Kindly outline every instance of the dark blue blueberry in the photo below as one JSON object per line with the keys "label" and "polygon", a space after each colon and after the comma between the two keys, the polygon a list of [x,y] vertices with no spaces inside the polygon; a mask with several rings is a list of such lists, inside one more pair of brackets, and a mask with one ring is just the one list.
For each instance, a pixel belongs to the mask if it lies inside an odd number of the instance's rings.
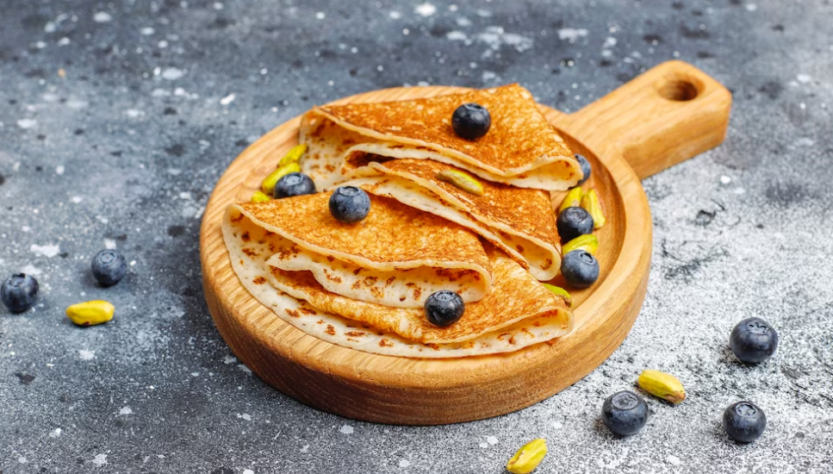
{"label": "dark blue blueberry", "polygon": [[723,427],[729,437],[738,442],[745,443],[750,443],[758,439],[763,433],[766,427],[766,418],[764,412],[754,404],[748,401],[742,401],[729,406],[725,411],[723,417]]}
{"label": "dark blue blueberry", "polygon": [[366,218],[370,210],[371,201],[369,197],[365,191],[359,188],[351,186],[343,186],[336,189],[331,196],[329,200],[329,207],[331,215],[342,223],[353,223],[358,222]]}
{"label": "dark blue blueberry", "polygon": [[111,286],[116,284],[126,275],[127,267],[125,259],[123,255],[115,250],[106,249],[97,253],[92,260],[92,273],[96,280],[103,286]]}
{"label": "dark blue blueberry", "polygon": [[732,352],[742,361],[748,363],[759,363],[767,359],[775,353],[778,343],[778,335],[775,329],[762,319],[756,317],[752,317],[744,320],[737,324],[731,333],[729,342]]}
{"label": "dark blue blueberry", "polygon": [[594,222],[592,216],[584,209],[580,207],[569,207],[560,213],[557,220],[557,229],[563,244],[566,243],[581,235],[592,234],[594,227]]}
{"label": "dark blue blueberry", "polygon": [[473,140],[482,137],[489,131],[491,124],[491,119],[489,111],[480,105],[475,103],[470,103],[459,106],[454,112],[452,118],[452,125],[455,132],[458,136],[466,139]]}
{"label": "dark blue blueberry", "polygon": [[622,391],[612,395],[605,400],[602,409],[602,419],[605,425],[615,434],[622,436],[628,436],[638,433],[645,425],[648,418],[648,409],[644,400],[636,394],[630,391]]}
{"label": "dark blue blueberry", "polygon": [[578,288],[586,288],[595,283],[599,276],[600,270],[599,264],[596,258],[585,250],[579,249],[568,252],[562,259],[561,270],[562,274],[567,282],[572,286]]}
{"label": "dark blue blueberry", "polygon": [[584,176],[580,181],[578,181],[577,185],[581,185],[589,179],[592,173],[592,169],[590,164],[588,160],[583,156],[579,154],[574,154],[575,157],[579,164]]}
{"label": "dark blue blueberry", "polygon": [[314,182],[306,174],[296,172],[290,173],[282,177],[277,183],[273,192],[275,198],[279,199],[283,198],[316,193],[316,188]]}
{"label": "dark blue blueberry", "polygon": [[432,324],[439,327],[446,327],[458,321],[462,316],[465,310],[465,305],[461,297],[457,294],[448,290],[441,290],[430,295],[426,300],[424,307],[427,319]]}
{"label": "dark blue blueberry", "polygon": [[15,274],[5,280],[0,288],[0,298],[6,307],[12,312],[17,313],[26,311],[34,305],[39,289],[39,285],[36,279],[31,276],[22,274]]}

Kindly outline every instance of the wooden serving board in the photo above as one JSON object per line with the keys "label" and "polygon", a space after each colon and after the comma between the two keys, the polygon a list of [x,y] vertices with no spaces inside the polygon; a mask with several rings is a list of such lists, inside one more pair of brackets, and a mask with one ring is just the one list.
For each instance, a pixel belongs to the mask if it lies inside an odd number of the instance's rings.
{"label": "wooden serving board", "polygon": [[[202,223],[200,245],[205,294],[211,314],[221,334],[237,356],[262,379],[284,393],[308,405],[351,418],[384,423],[424,425],[469,421],[508,413],[533,404],[575,383],[601,364],[624,340],[641,308],[646,291],[652,244],[652,220],[640,180],[719,144],[725,136],[731,104],[730,91],[691,65],[673,60],[656,67],[576,113],[567,115],[541,105],[549,121],[560,130],[575,153],[583,154],[593,164],[593,175],[586,185],[598,188],[609,222],[597,234],[601,244],[597,256],[601,266],[601,278],[592,288],[573,292],[576,328],[569,336],[511,353],[458,359],[426,360],[376,355],[340,347],[310,336],[280,319],[246,292],[232,269],[220,230],[224,209],[233,202],[247,201],[284,153],[297,143],[299,117],[272,130],[244,151],[222,176],[208,203]],[[460,90],[451,86],[385,89],[345,98],[335,103],[383,101],[428,97]]]}

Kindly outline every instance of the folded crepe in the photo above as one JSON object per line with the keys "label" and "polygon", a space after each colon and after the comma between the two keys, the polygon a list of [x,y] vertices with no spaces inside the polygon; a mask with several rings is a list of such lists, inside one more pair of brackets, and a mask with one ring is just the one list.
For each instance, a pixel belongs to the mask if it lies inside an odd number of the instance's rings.
{"label": "folded crepe", "polygon": [[[576,184],[583,175],[577,162],[559,134],[553,129],[537,106],[530,92],[516,84],[501,87],[406,101],[328,105],[313,108],[302,117],[300,141],[308,146],[308,151],[301,163],[302,170],[314,180],[319,189],[326,189],[343,180],[350,170],[348,158],[355,155],[374,154],[394,158],[428,159],[453,165],[490,181],[550,191],[567,189]],[[454,110],[464,103],[478,103],[489,110],[492,123],[487,134],[476,140],[468,140],[457,136],[452,127],[451,120]]]}
{"label": "folded crepe", "polygon": [[401,159],[388,159],[384,161],[370,161],[380,157],[368,154],[362,162],[350,160],[354,170],[351,176],[365,176],[345,183],[358,186],[373,194],[390,197],[408,205],[440,216],[470,229],[498,247],[530,271],[537,280],[548,281],[555,277],[560,267],[560,247],[555,216],[547,193],[539,190],[520,188],[481,180],[482,195],[475,195],[437,178],[439,172],[457,169],[450,165],[429,160]]}
{"label": "folded crepe", "polygon": [[[483,299],[492,283],[490,262],[477,236],[460,226],[433,215],[425,213],[384,197],[371,196],[371,210],[366,219],[354,224],[344,224],[332,217],[328,205],[331,192],[327,192],[259,203],[248,203],[231,206],[228,211],[236,219],[247,217],[275,236],[269,239],[268,265],[290,272],[308,272],[322,287],[352,299],[400,308],[422,308],[429,294],[442,290],[456,291],[466,303]],[[245,253],[253,236],[240,235]]]}
{"label": "folded crepe", "polygon": [[[244,286],[252,295],[282,319],[309,334],[337,345],[383,355],[424,358],[451,358],[509,352],[567,334],[572,328],[572,314],[561,299],[553,295],[512,259],[487,244],[484,250],[493,283],[480,301],[466,304],[466,311],[461,319],[447,328],[439,328],[428,323],[421,308],[406,308],[355,299],[342,293],[347,287],[341,284],[333,291],[325,287],[312,270],[289,270],[279,267],[281,258],[274,258],[285,246],[286,242],[315,229],[287,230],[301,221],[292,218],[268,224],[254,216],[272,216],[275,210],[273,202],[229,206],[224,220],[223,232],[233,268]],[[388,242],[388,246],[377,249],[377,256],[403,254],[398,245]],[[366,221],[380,208],[384,198],[373,197],[371,212]],[[423,223],[438,217],[412,209]],[[322,251],[335,254],[339,245],[318,248]],[[317,237],[304,238],[308,245],[311,240],[321,244]],[[282,199],[292,203],[300,198]],[[452,228],[460,227],[452,223],[445,223]],[[444,253],[457,250],[442,248]]]}

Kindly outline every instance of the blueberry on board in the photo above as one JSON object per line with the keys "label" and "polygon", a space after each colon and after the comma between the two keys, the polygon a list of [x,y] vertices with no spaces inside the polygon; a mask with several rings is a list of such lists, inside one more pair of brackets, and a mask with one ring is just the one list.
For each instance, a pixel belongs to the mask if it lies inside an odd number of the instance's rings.
{"label": "blueberry on board", "polygon": [[630,391],[622,391],[612,395],[605,400],[602,409],[602,420],[607,427],[615,434],[622,436],[629,436],[635,434],[641,430],[647,422],[648,414],[648,409],[646,403],[640,396]]}
{"label": "blueberry on board", "polygon": [[723,417],[723,427],[729,437],[738,442],[745,443],[750,443],[758,439],[763,433],[766,427],[766,418],[764,413],[761,409],[751,402],[747,401],[742,401],[729,406],[725,411]]}
{"label": "blueberry on board", "polygon": [[481,105],[474,103],[460,105],[454,112],[452,118],[452,125],[455,132],[458,136],[466,139],[473,140],[482,137],[489,131],[491,124],[491,119],[489,111]]}
{"label": "blueberry on board", "polygon": [[595,257],[584,249],[578,249],[569,252],[562,258],[561,270],[562,274],[567,282],[572,286],[578,288],[587,288],[597,281],[600,271],[599,263]]}
{"label": "blueberry on board", "polygon": [[583,156],[579,154],[574,154],[575,158],[578,162],[583,173],[584,177],[579,181],[576,186],[581,185],[589,179],[591,175],[592,171],[591,165],[587,159]]}
{"label": "blueberry on board", "polygon": [[366,218],[369,212],[371,203],[369,197],[365,191],[359,188],[351,186],[343,186],[336,189],[331,196],[329,200],[329,207],[331,215],[342,223],[353,223],[358,222]]}
{"label": "blueberry on board", "polygon": [[93,275],[98,282],[103,286],[111,286],[116,284],[126,275],[127,269],[126,261],[123,255],[115,250],[110,249],[100,250],[93,258],[91,266]]}
{"label": "blueberry on board", "polygon": [[594,227],[594,221],[591,215],[584,209],[580,207],[570,207],[560,212],[557,221],[557,229],[563,243],[568,242],[581,235],[592,234]]}
{"label": "blueberry on board", "polygon": [[439,327],[446,327],[458,321],[462,316],[465,310],[465,305],[461,297],[457,294],[448,290],[441,290],[430,295],[426,300],[424,307],[427,319],[432,324]]}
{"label": "blueberry on board", "polygon": [[0,298],[6,307],[13,313],[18,313],[26,311],[34,305],[39,289],[39,285],[36,279],[29,275],[21,274],[15,274],[5,280],[0,288]]}
{"label": "blueberry on board", "polygon": [[302,173],[294,172],[283,176],[276,184],[273,192],[275,198],[279,199],[283,198],[316,193],[316,188],[314,183],[310,177]]}
{"label": "blueberry on board", "polygon": [[762,319],[757,317],[753,317],[744,320],[737,324],[731,333],[729,343],[731,349],[738,359],[747,363],[759,363],[767,359],[775,353],[778,343],[778,335],[775,329]]}

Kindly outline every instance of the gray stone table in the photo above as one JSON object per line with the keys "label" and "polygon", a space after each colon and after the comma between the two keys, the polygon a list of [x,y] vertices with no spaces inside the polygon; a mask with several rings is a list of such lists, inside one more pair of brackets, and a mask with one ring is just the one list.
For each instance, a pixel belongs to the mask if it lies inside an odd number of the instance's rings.
{"label": "gray stone table", "polygon": [[[833,105],[833,6],[827,1],[694,0],[621,2],[612,0],[451,2],[447,0],[340,2],[285,0],[142,0],[120,1],[5,0],[0,13],[0,275],[23,270],[39,278],[43,294],[36,308],[19,316],[0,310],[0,469],[3,473],[194,472],[497,473],[518,447],[535,436],[547,438],[551,451],[538,472],[667,472],[700,473],[833,472],[833,145],[830,110]],[[564,392],[520,412],[479,422],[437,427],[384,426],[353,421],[308,408],[268,387],[236,360],[215,329],[202,296],[197,236],[203,209],[213,186],[232,159],[263,133],[314,105],[357,92],[406,84],[446,84],[480,87],[518,81],[543,103],[573,112],[655,64],[674,58],[691,62],[728,86],[736,100],[725,145],[644,181],[655,223],[653,263],[645,306],[628,339],[600,368]],[[651,421],[638,436],[617,440],[598,421],[605,396],[632,387],[640,370],[651,367],[674,373],[686,384],[690,399],[676,408],[650,398]],[[729,331],[741,318],[762,315],[781,331],[778,356],[756,368],[741,365],[726,348]],[[752,399],[765,410],[770,424],[763,438],[749,447],[731,443],[719,428],[723,408],[740,399]],[[121,250],[130,262],[128,278],[109,290],[96,287],[89,272],[90,256],[107,245]],[[111,324],[87,329],[75,328],[62,314],[69,303],[100,298],[112,301],[119,309]]]}

